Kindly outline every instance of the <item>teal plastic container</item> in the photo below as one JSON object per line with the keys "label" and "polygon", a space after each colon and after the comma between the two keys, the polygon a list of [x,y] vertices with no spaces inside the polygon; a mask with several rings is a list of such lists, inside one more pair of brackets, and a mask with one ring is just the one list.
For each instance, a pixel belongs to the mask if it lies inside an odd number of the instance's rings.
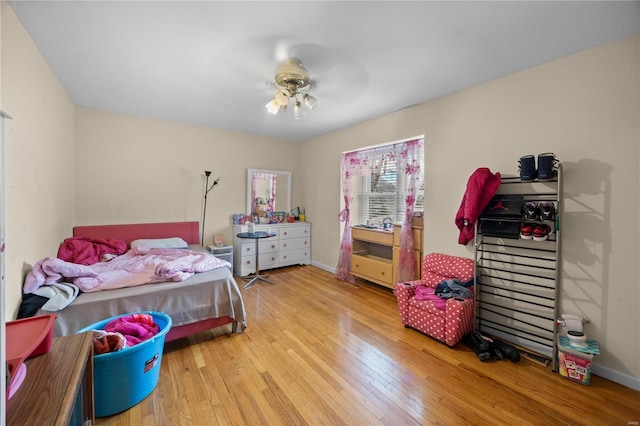
{"label": "teal plastic container", "polygon": [[[134,346],[116,352],[94,355],[94,404],[96,417],[106,417],[127,410],[140,402],[150,394],[156,386],[158,382],[165,338],[172,325],[171,319],[167,314],[156,312],[136,312],[134,313],[150,314],[161,330],[152,338]],[[111,321],[117,318],[132,315],[133,312],[109,318],[90,325],[79,330],[75,333],[88,332],[92,330],[101,330]]]}

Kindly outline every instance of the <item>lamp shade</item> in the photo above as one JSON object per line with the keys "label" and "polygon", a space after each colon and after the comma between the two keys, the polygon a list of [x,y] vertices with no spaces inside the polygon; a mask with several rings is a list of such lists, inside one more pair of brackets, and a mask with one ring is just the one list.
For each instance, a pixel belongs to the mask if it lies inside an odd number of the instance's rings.
{"label": "lamp shade", "polygon": [[280,104],[275,100],[277,99],[273,99],[265,105],[265,107],[270,114],[276,115],[278,112],[280,108]]}
{"label": "lamp shade", "polygon": [[313,111],[316,106],[318,102],[318,100],[314,97],[308,94],[303,95],[303,100],[305,104],[310,111]]}
{"label": "lamp shade", "polygon": [[296,101],[294,108],[294,118],[297,119],[303,118],[306,114],[299,101]]}

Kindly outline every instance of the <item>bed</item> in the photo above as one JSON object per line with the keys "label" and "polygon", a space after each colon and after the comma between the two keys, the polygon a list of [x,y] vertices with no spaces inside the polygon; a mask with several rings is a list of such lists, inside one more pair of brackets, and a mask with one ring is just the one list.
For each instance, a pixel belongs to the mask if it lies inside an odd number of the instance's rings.
{"label": "bed", "polygon": [[[54,336],[62,336],[71,334],[89,324],[124,313],[139,311],[150,311],[163,312],[172,318],[172,327],[164,340],[170,341],[213,328],[231,324],[232,333],[242,333],[246,326],[244,303],[239,289],[229,268],[223,267],[198,273],[183,281],[146,284],[123,288],[85,293],[81,293],[65,308],[56,312],[57,316],[54,327]],[[129,244],[136,239],[157,239],[175,237],[181,238],[189,244],[189,249],[203,251],[203,247],[199,245],[199,222],[170,222],[168,223],[153,223],[92,226],[78,226],[73,228],[73,237],[120,239]],[[52,313],[47,311],[39,310],[36,315]]]}

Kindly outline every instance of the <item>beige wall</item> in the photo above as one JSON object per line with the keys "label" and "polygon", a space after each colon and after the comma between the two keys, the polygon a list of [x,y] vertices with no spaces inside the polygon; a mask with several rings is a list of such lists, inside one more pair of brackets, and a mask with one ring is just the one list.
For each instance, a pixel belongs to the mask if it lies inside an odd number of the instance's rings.
{"label": "beige wall", "polygon": [[9,319],[15,318],[21,297],[21,289],[24,267],[44,257],[53,255],[75,221],[75,106],[6,2],[2,2],[2,70],[1,74],[2,96],[2,109],[14,118],[6,121],[5,136],[5,197],[6,255],[6,312]]}
{"label": "beige wall", "polygon": [[77,206],[76,215],[78,225],[97,224],[184,221],[201,221],[203,212],[205,176],[204,170],[212,170],[209,185],[219,176],[221,181],[208,195],[205,229],[205,242],[213,242],[213,234],[223,234],[226,242],[232,242],[232,214],[245,212],[247,203],[246,194],[247,168],[254,168],[292,171],[292,202],[296,205],[300,186],[297,181],[300,172],[298,168],[300,144],[234,132],[79,108],[77,112],[76,199]]}
{"label": "beige wall", "polygon": [[469,177],[476,168],[483,167],[506,174],[517,175],[517,160],[521,155],[554,152],[564,167],[565,210],[563,227],[562,312],[578,314],[592,321],[585,329],[589,338],[597,339],[604,353],[594,360],[600,366],[599,371],[612,377],[620,373],[622,380],[640,389],[639,202],[639,76],[639,39],[638,35],[536,67],[303,143],[300,163],[305,165],[303,184],[307,214],[314,227],[312,254],[314,263],[330,269],[336,266],[341,226],[335,219],[341,207],[339,169],[341,152],[425,133],[425,252],[438,251],[469,257],[473,256],[472,245],[462,246],[457,243],[458,230],[453,222]]}

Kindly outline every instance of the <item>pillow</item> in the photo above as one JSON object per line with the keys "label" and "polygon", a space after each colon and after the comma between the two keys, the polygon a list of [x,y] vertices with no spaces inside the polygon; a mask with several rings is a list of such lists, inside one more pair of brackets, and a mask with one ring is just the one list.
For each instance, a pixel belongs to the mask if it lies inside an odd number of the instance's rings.
{"label": "pillow", "polygon": [[154,239],[139,239],[132,241],[130,245],[132,249],[134,249],[140,246],[143,246],[149,249],[158,248],[188,248],[188,245],[186,241],[179,237],[170,237],[172,238]]}

